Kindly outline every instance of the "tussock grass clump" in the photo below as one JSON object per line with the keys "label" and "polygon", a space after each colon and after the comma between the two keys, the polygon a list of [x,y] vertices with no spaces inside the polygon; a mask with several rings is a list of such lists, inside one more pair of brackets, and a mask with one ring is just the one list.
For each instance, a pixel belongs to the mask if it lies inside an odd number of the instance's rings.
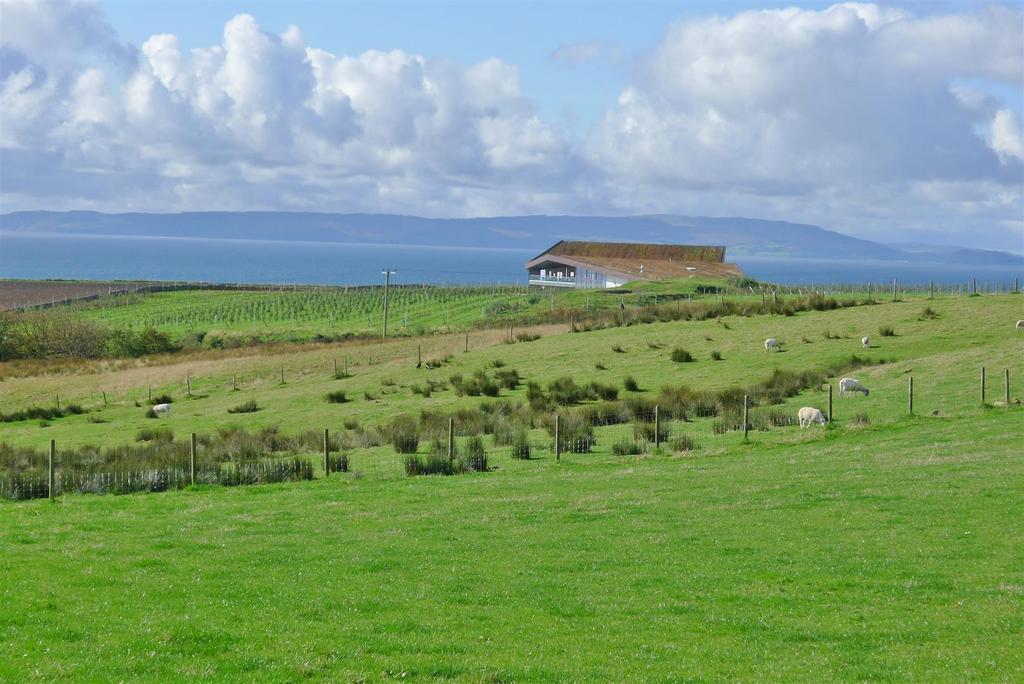
{"label": "tussock grass clump", "polygon": [[607,370],[607,366],[604,363],[600,362],[596,362],[595,365],[595,369],[598,370]]}
{"label": "tussock grass clump", "polygon": [[173,442],[173,432],[170,428],[162,427],[154,428],[143,428],[136,432],[135,437],[135,441],[140,442],[148,442],[152,441],[161,442]]}
{"label": "tussock grass clump", "polygon": [[231,414],[252,413],[258,411],[259,407],[255,400],[250,400],[238,405],[230,408],[226,411]]}
{"label": "tussock grass clump", "polygon": [[516,459],[527,460],[531,458],[531,447],[526,429],[518,429],[512,436],[509,444],[512,458]]}
{"label": "tussock grass clump", "polygon": [[173,403],[173,399],[170,395],[166,394],[162,394],[148,400],[149,405],[154,405],[168,403],[166,404]]}
{"label": "tussock grass clump", "polygon": [[600,399],[606,401],[613,401],[617,399],[619,394],[619,390],[616,386],[602,384],[595,381],[590,383],[590,387],[596,396]]}
{"label": "tussock grass clump", "polygon": [[823,333],[824,339],[829,340],[836,340],[841,339],[841,336],[837,334],[834,334],[831,330],[827,329]]}
{"label": "tussock grass clump", "polygon": [[678,363],[686,363],[693,362],[696,360],[689,351],[679,348],[675,348],[671,353],[671,360]]}
{"label": "tussock grass clump", "polygon": [[649,341],[647,344],[648,348],[652,350],[659,350],[664,348],[664,345],[654,341]]}
{"label": "tussock grass clump", "polygon": [[69,413],[67,405],[64,408],[32,406],[27,408],[18,410],[7,414],[0,414],[0,422],[16,422],[28,420],[50,420],[63,417]]}
{"label": "tussock grass clump", "polygon": [[389,423],[382,427],[380,431],[385,440],[390,442],[397,454],[415,454],[418,449],[420,437],[419,426],[415,418],[407,415],[402,415],[395,418]]}
{"label": "tussock grass clump", "polygon": [[465,469],[470,471],[485,472],[488,468],[488,463],[486,451],[484,447],[482,438],[477,435],[467,438],[463,446],[461,459]]}
{"label": "tussock grass clump", "polygon": [[367,390],[363,394],[365,401],[370,402],[378,400],[378,395],[374,393]]}
{"label": "tussock grass clump", "polygon": [[624,349],[623,349],[621,345],[615,345],[612,347],[612,351],[616,353],[626,353]]}
{"label": "tussock grass clump", "polygon": [[933,320],[938,318],[939,314],[929,306],[926,306],[921,315],[921,320]]}
{"label": "tussock grass clump", "polygon": [[684,434],[680,434],[673,437],[669,442],[669,448],[673,451],[678,453],[692,451],[697,448],[695,441],[689,436]]}
{"label": "tussock grass clump", "polygon": [[328,455],[328,465],[329,469],[332,473],[343,472],[349,472],[350,464],[348,454],[344,452],[332,453]]}
{"label": "tussock grass clump", "polygon": [[710,356],[712,360],[717,361],[722,361],[723,359],[721,352],[720,352],[716,350],[711,352]]}
{"label": "tussock grass clump", "polygon": [[548,384],[547,396],[555,405],[564,406],[576,404],[586,400],[594,399],[596,394],[592,386],[585,386],[577,385],[573,378],[569,376],[564,376],[552,381]]}
{"label": "tussock grass clump", "polygon": [[857,427],[865,427],[870,425],[870,419],[866,413],[861,412],[853,415],[850,421],[850,424]]}
{"label": "tussock grass clump", "polygon": [[491,361],[490,366],[497,369],[505,367],[507,365],[506,362],[500,359],[495,359]]}
{"label": "tussock grass clump", "polygon": [[879,334],[883,337],[891,337],[895,336],[895,332],[892,326],[888,325],[884,325],[879,327]]}
{"label": "tussock grass clump", "polygon": [[540,339],[541,335],[524,332],[519,332],[521,333],[517,333],[515,337],[518,342],[531,342]]}
{"label": "tussock grass clump", "polygon": [[[559,440],[562,452],[575,453],[588,453],[596,443],[593,426],[577,413],[561,413],[559,423]],[[553,418],[547,418],[545,427],[550,435],[554,438],[554,422]]]}
{"label": "tussock grass clump", "polygon": [[424,456],[413,453],[407,454],[403,460],[403,466],[407,476],[438,475],[453,475],[461,472],[461,463],[449,459],[446,454],[441,454],[434,451]]}
{"label": "tussock grass clump", "polygon": [[663,443],[667,441],[670,434],[670,430],[667,421],[660,421],[658,425],[657,434],[656,433],[654,421],[635,421],[633,425],[634,439],[654,443],[654,442]]}
{"label": "tussock grass clump", "polygon": [[345,390],[340,390],[329,392],[326,396],[326,401],[329,403],[333,403],[338,404],[345,403],[348,401]]}
{"label": "tussock grass clump", "polygon": [[500,390],[499,385],[488,377],[484,370],[478,370],[468,379],[457,373],[450,376],[449,381],[457,396],[482,396],[498,397]]}
{"label": "tussock grass clump", "polygon": [[511,390],[518,388],[521,381],[519,373],[516,369],[503,369],[495,372],[495,378],[501,387]]}
{"label": "tussock grass clump", "polygon": [[626,391],[635,392],[641,391],[640,387],[636,379],[632,376],[627,376],[623,381],[623,385]]}
{"label": "tussock grass clump", "polygon": [[95,424],[100,424],[110,422],[105,418],[98,415],[90,415],[87,422]]}
{"label": "tussock grass clump", "polygon": [[360,429],[361,425],[358,419],[353,417],[349,417],[344,419],[343,423],[343,427],[347,430],[356,430]]}
{"label": "tussock grass clump", "polygon": [[612,453],[617,456],[634,455],[638,455],[644,453],[645,449],[645,444],[641,442],[637,442],[632,440],[624,439],[617,442],[612,445]]}

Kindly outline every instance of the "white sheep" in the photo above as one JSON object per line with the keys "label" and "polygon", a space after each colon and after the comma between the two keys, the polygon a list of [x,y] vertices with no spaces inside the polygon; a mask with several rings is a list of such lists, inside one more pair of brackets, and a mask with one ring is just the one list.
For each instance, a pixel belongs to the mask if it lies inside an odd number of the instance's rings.
{"label": "white sheep", "polygon": [[813,423],[819,423],[823,425],[827,423],[825,416],[819,409],[811,407],[804,407],[799,410],[798,415],[799,423],[801,429],[807,427]]}
{"label": "white sheep", "polygon": [[171,403],[160,403],[162,404],[157,404],[152,407],[152,411],[154,415],[159,416],[165,415],[169,415],[171,408]]}
{"label": "white sheep", "polygon": [[862,341],[862,347],[865,348],[869,348],[870,346],[870,337],[868,336],[864,336],[861,341]]}
{"label": "white sheep", "polygon": [[1016,324],[1016,328],[1014,328],[1018,331],[1020,331],[1024,330],[1024,320],[1018,320]]}
{"label": "white sheep", "polygon": [[764,343],[765,352],[767,353],[773,349],[776,351],[780,351],[780,345],[779,341],[775,338],[767,338]]}
{"label": "white sheep", "polygon": [[869,389],[858,380],[853,378],[845,377],[840,380],[839,386],[840,388],[840,397],[844,397],[854,393],[861,392],[866,396],[869,396]]}

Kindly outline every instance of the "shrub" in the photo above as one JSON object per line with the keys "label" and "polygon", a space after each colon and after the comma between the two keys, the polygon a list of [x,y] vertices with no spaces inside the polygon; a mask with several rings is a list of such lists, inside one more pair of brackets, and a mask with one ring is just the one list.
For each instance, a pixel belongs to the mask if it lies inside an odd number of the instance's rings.
{"label": "shrub", "polygon": [[676,348],[671,353],[671,360],[680,363],[687,363],[695,361],[695,360],[692,354],[686,350],[680,348]]}
{"label": "shrub", "polygon": [[330,392],[326,396],[326,401],[329,403],[335,403],[337,404],[344,403],[348,402],[345,391],[339,390]]}
{"label": "shrub", "polygon": [[719,351],[716,350],[711,352],[711,359],[717,361],[721,361],[724,359]]}
{"label": "shrub", "polygon": [[154,405],[168,403],[166,404],[173,403],[173,399],[170,395],[162,394],[152,398],[148,402],[149,404]]}
{"label": "shrub", "polygon": [[895,336],[894,328],[888,325],[880,326],[879,330],[879,334],[883,337],[890,337]]}
{"label": "shrub", "polygon": [[637,381],[633,376],[627,376],[623,381],[624,389],[631,392],[637,392],[641,391]]}
{"label": "shrub", "polygon": [[85,412],[85,410],[80,404],[68,403],[64,408],[65,413],[70,414],[79,415]]}
{"label": "shrub", "polygon": [[135,436],[135,441],[140,442],[173,442],[173,433],[170,428],[162,427],[155,428],[144,428],[139,430]]}
{"label": "shrub", "polygon": [[243,413],[251,413],[259,410],[258,403],[254,400],[250,400],[228,409],[228,413],[234,414]]}

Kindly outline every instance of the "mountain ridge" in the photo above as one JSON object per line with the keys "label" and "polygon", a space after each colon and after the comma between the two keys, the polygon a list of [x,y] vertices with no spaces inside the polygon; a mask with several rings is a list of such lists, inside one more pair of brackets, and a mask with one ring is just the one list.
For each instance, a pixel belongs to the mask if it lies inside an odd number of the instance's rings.
{"label": "mountain ridge", "polygon": [[0,230],[22,234],[41,233],[200,238],[362,242],[386,244],[534,249],[539,252],[561,239],[725,245],[728,256],[746,256],[896,260],[963,260],[966,256],[977,263],[1024,263],[1020,257],[1005,252],[919,245],[888,245],[843,234],[814,225],[743,217],[716,217],[657,214],[625,216],[539,215],[462,218],[430,218],[397,214],[256,211],[252,212],[106,213],[87,210],[66,211],[23,211],[0,214]]}

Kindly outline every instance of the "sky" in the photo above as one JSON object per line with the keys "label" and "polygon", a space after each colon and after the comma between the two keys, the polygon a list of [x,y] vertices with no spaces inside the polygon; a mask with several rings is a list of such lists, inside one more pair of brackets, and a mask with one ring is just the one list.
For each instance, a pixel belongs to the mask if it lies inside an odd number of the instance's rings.
{"label": "sky", "polygon": [[809,223],[884,242],[925,242],[1024,251],[1024,9],[1021,4],[954,2],[871,3],[671,2],[372,2],[88,2],[0,0],[0,211],[90,209],[103,211],[302,210],[456,216],[527,214],[683,214],[769,218]]}

